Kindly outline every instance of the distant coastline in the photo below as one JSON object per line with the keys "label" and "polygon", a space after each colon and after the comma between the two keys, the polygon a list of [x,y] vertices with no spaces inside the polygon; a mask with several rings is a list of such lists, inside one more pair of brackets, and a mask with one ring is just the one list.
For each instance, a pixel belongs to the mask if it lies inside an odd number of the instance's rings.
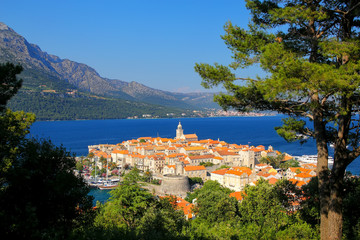
{"label": "distant coastline", "polygon": [[75,119],[57,120],[58,119],[52,120],[36,120],[36,122],[49,122],[68,121],[93,121],[112,120],[134,120],[149,119],[153,120],[158,119],[195,119],[200,118],[198,119],[215,118],[227,118],[246,117],[272,117],[281,115],[283,114],[273,113],[267,113],[263,114],[258,114],[250,115],[252,114],[246,115],[234,115],[226,116],[222,115],[216,116],[206,116],[202,117],[198,116],[188,117],[172,117],[164,118],[166,117],[150,118],[130,118],[132,117],[124,118],[116,118],[96,119]]}

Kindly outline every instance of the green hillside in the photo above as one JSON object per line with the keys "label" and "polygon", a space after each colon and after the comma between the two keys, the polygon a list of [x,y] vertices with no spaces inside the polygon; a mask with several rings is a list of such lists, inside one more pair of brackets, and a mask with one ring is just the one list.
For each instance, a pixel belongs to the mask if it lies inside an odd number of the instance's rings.
{"label": "green hillside", "polygon": [[110,119],[125,118],[137,116],[142,119],[143,114],[148,114],[152,117],[168,117],[167,113],[174,113],[174,116],[178,116],[185,111],[183,110],[173,109],[165,107],[147,104],[139,102],[130,102],[125,100],[117,99],[105,98],[94,96],[79,95],[75,96],[68,96],[62,93],[52,93],[36,92],[20,91],[8,104],[9,108],[15,111],[22,110],[26,112],[32,112],[36,114],[38,120],[62,120],[85,119]]}

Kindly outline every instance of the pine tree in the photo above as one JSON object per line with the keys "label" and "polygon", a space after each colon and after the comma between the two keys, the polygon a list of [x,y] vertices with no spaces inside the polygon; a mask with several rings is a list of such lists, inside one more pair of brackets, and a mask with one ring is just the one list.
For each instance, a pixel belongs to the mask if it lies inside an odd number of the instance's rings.
{"label": "pine tree", "polygon": [[[360,52],[359,25],[360,2],[352,0],[290,0],[286,1],[274,0],[247,0],[247,7],[251,12],[252,18],[247,30],[228,22],[225,26],[225,33],[222,37],[228,48],[232,51],[234,61],[228,66],[217,64],[196,64],[195,69],[203,79],[202,85],[207,88],[222,85],[227,91],[216,96],[215,100],[225,109],[231,107],[240,111],[257,110],[269,110],[290,115],[276,131],[288,141],[305,140],[300,136],[308,136],[315,139],[318,155],[317,173],[319,178],[319,188],[321,219],[321,239],[342,239],[342,198],[344,173],[347,166],[360,155],[359,138],[360,124],[359,120]],[[266,72],[267,76],[254,79],[243,77],[236,77],[233,71],[252,66],[259,66]],[[334,165],[330,172],[328,168],[328,143],[334,143]],[[307,126],[304,118],[312,121],[312,126]],[[238,79],[245,83],[238,84]]]}

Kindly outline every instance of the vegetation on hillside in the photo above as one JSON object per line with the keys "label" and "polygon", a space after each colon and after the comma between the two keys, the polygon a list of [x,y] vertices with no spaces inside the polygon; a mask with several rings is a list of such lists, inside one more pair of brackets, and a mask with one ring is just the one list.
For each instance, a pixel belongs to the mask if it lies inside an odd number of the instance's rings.
{"label": "vegetation on hillside", "polygon": [[[8,105],[9,108],[15,111],[20,110],[36,114],[38,120],[65,120],[88,119],[118,119],[132,117],[136,117],[143,118],[143,114],[145,114],[149,117],[158,117],[162,118],[167,117],[180,117],[182,113],[186,112],[190,115],[189,111],[177,109],[137,102],[131,102],[120,99],[100,97],[94,95],[78,94],[75,96],[71,96],[65,93],[21,92],[11,100]],[[174,115],[166,115],[170,113]]]}
{"label": "vegetation on hillside", "polygon": [[20,111],[31,112],[35,114],[38,120],[65,120],[88,119],[119,119],[138,116],[139,118],[148,117],[161,117],[159,118],[180,117],[183,112],[188,116],[192,115],[191,111],[187,110],[150,104],[143,102],[139,102],[104,96],[96,95],[79,91],[72,85],[65,81],[61,81],[58,77],[54,76],[43,71],[36,71],[33,69],[25,69],[24,73],[18,75],[23,78],[23,85],[15,97],[10,100],[7,106],[14,111]]}

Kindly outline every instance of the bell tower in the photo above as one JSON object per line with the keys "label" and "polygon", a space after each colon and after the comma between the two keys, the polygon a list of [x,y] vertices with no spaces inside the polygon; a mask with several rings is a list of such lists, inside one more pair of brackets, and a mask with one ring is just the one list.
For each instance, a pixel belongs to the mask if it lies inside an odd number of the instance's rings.
{"label": "bell tower", "polygon": [[176,138],[174,139],[181,139],[183,136],[184,135],[183,132],[182,126],[180,120],[176,131]]}

